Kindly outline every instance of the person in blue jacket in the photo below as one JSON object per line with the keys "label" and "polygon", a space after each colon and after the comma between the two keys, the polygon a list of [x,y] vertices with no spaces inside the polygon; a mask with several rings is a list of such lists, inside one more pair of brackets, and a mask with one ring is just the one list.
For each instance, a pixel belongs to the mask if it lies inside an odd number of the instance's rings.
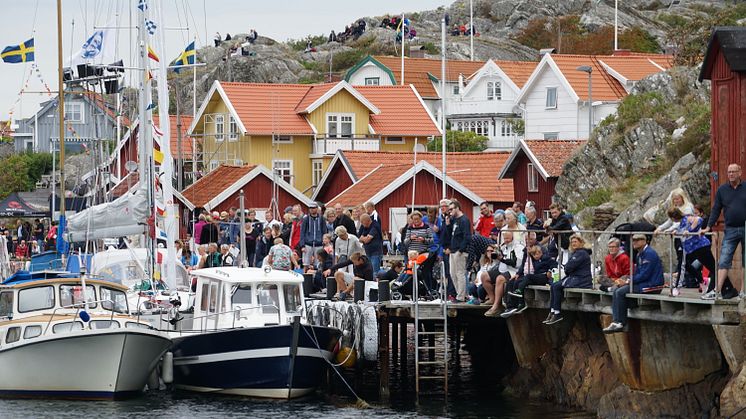
{"label": "person in blue jacket", "polygon": [[561,280],[551,283],[550,298],[551,300],[549,316],[542,323],[550,325],[563,321],[563,317],[560,311],[564,292],[564,288],[592,288],[592,275],[591,266],[590,249],[585,248],[585,241],[580,234],[574,234],[570,237],[569,246],[571,252],[568,260],[564,267],[565,277]]}
{"label": "person in blue jacket", "polygon": [[[663,273],[663,266],[660,258],[654,249],[648,245],[645,234],[635,234],[632,238],[632,246],[635,252],[635,261],[634,270],[632,278],[632,292],[639,293],[648,288],[662,286],[664,282]],[[614,293],[613,298],[612,309],[613,321],[609,326],[603,329],[603,333],[613,333],[625,331],[627,324],[627,312],[628,304],[626,296],[630,293],[630,285],[628,284],[617,289]]]}

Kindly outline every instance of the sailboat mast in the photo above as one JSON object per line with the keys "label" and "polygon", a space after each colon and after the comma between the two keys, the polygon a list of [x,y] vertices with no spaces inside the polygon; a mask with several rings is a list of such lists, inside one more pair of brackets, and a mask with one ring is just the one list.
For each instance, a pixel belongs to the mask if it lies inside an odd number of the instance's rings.
{"label": "sailboat mast", "polygon": [[61,189],[60,209],[59,207],[61,218],[64,220],[66,206],[65,197],[65,143],[64,98],[63,64],[62,33],[62,0],[57,0],[57,32],[58,66],[58,115],[59,125],[60,165],[60,191]]}

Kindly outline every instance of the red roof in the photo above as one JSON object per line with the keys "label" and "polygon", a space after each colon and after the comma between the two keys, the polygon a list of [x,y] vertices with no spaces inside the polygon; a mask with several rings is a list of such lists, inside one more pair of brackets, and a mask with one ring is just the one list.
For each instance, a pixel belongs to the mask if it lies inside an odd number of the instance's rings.
{"label": "red roof", "polygon": [[391,165],[380,165],[375,168],[365,177],[357,182],[334,198],[327,204],[328,208],[340,202],[343,206],[350,206],[359,205],[368,200],[393,182],[408,170],[412,168],[411,164],[395,164]]}
{"label": "red roof", "polygon": [[310,86],[305,95],[295,108],[296,113],[301,113],[322,96],[334,87],[338,83],[326,83],[324,84],[314,85]]}
{"label": "red roof", "polygon": [[409,86],[357,86],[356,89],[381,111],[378,115],[370,114],[370,124],[375,133],[380,135],[427,136],[439,134],[439,128],[428,111],[418,99],[414,90]]}
{"label": "red roof", "polygon": [[559,177],[562,173],[565,162],[582,146],[587,142],[584,140],[526,140],[525,143],[541,165],[546,171],[550,177]]}
{"label": "red roof", "polygon": [[222,165],[217,168],[198,180],[183,191],[182,196],[189,200],[195,207],[203,207],[209,202],[250,172],[257,166],[253,165],[239,166]]}
{"label": "red roof", "polygon": [[[446,171],[448,176],[485,200],[492,202],[512,202],[514,197],[512,179],[497,180],[498,174],[510,155],[510,152],[487,152],[447,153],[447,166]],[[402,152],[342,151],[342,155],[358,180],[381,165],[388,166],[406,165],[409,169],[413,166],[414,152]],[[423,152],[417,154],[417,161],[425,161],[437,168],[442,168],[442,154],[438,152]]]}
{"label": "red roof", "polygon": [[[404,70],[405,71],[404,80],[405,84],[413,84],[422,97],[435,98],[439,96],[429,76],[429,74],[439,79],[441,76],[441,60],[421,58],[413,58],[405,57]],[[446,77],[447,81],[457,81],[461,73],[464,78],[469,78],[481,68],[485,63],[484,61],[446,60]],[[396,83],[400,85],[401,79],[401,57],[381,56],[372,57],[388,68],[394,75]]]}
{"label": "red roof", "polygon": [[[192,144],[192,138],[187,135],[188,131],[193,119],[192,115],[181,115],[182,155],[184,159],[191,160],[193,151]],[[177,115],[169,115],[170,125],[170,150],[174,159],[178,159],[178,147],[177,124]],[[156,125],[160,124],[158,115],[154,115],[153,120]]]}

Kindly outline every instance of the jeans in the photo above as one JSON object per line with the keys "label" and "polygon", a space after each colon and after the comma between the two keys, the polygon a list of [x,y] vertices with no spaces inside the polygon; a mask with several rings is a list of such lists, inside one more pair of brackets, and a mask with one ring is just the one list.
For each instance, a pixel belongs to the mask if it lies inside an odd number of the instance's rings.
{"label": "jeans", "polygon": [[522,294],[525,292],[525,288],[529,285],[546,285],[548,281],[547,275],[545,274],[528,274],[518,278],[514,281],[508,281],[505,297],[507,307],[521,307],[524,303],[524,299],[518,298],[507,294],[508,291],[520,290]]}
{"label": "jeans", "polygon": [[372,265],[373,269],[374,275],[377,274],[380,269],[382,261],[382,255],[370,255],[368,257]]}
{"label": "jeans", "polygon": [[627,321],[627,316],[628,302],[626,298],[627,294],[631,293],[629,284],[618,288],[614,291],[613,297],[612,310],[613,321],[626,325]]}
{"label": "jeans", "polygon": [[560,311],[561,307],[561,303],[563,298],[563,288],[562,281],[552,282],[550,289],[550,308],[556,311]]}
{"label": "jeans", "polygon": [[[730,269],[732,266],[732,259],[738,245],[740,242],[742,253],[744,249],[744,227],[726,227],[721,250],[720,259],[718,267],[721,269]],[[742,265],[746,267],[746,258],[742,258]]]}

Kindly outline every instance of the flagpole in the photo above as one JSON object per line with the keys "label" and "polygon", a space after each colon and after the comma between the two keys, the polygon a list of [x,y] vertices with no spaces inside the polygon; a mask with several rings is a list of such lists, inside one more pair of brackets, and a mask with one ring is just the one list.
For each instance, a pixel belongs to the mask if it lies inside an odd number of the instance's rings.
{"label": "flagpole", "polygon": [[470,25],[469,29],[470,35],[470,61],[474,61],[474,38],[473,40],[474,35],[473,22],[473,0],[470,0]]}
{"label": "flagpole", "polygon": [[58,109],[59,129],[58,133],[59,137],[60,150],[59,154],[60,158],[60,188],[61,192],[60,207],[60,223],[64,222],[66,206],[65,197],[65,174],[64,170],[65,152],[65,145],[64,96],[63,63],[62,32],[62,0],[57,0],[57,36],[58,58]]}
{"label": "flagpole", "polygon": [[403,87],[404,83],[404,69],[405,65],[404,60],[404,45],[405,41],[404,40],[405,36],[404,31],[404,12],[402,12],[401,21],[400,20],[401,36],[401,49],[402,47],[401,54],[401,83],[400,83]]}
{"label": "flagpole", "polygon": [[446,90],[445,86],[446,74],[446,63],[445,59],[446,55],[446,44],[445,40],[446,38],[445,17],[442,17],[441,22],[441,83],[440,87],[441,93],[441,119],[442,139],[441,143],[442,163],[442,199],[446,199],[446,195],[447,191],[446,186],[446,120],[445,110]]}
{"label": "flagpole", "polygon": [[618,49],[618,0],[615,0],[614,21],[614,51],[615,53]]}

